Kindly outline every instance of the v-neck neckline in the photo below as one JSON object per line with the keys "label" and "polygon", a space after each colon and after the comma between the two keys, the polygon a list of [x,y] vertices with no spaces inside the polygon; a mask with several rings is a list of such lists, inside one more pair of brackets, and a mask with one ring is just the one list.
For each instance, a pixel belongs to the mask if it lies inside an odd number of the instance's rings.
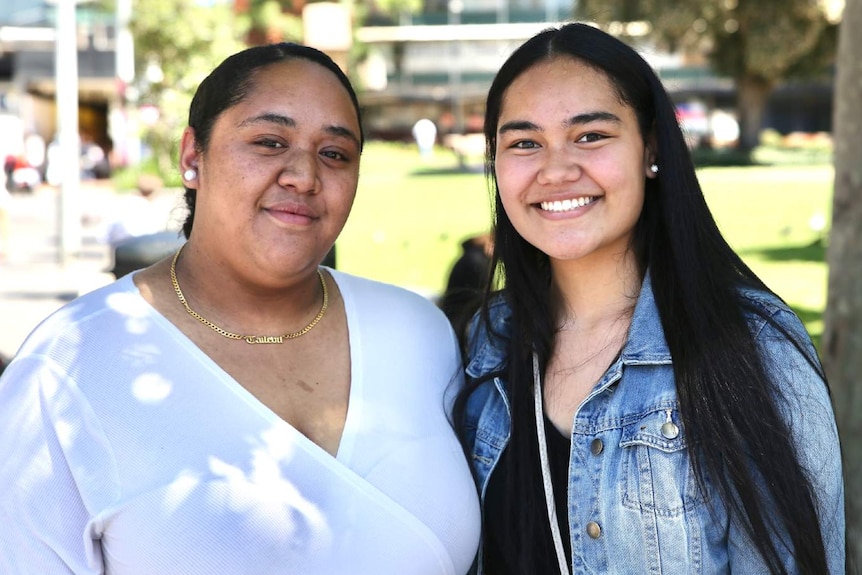
{"label": "v-neck neckline", "polygon": [[126,277],[133,287],[135,293],[146,305],[157,320],[185,346],[198,356],[201,362],[220,375],[225,385],[271,423],[283,424],[289,428],[315,452],[351,468],[358,430],[360,426],[363,385],[364,382],[360,349],[361,342],[353,295],[344,285],[337,271],[329,268],[322,268],[332,277],[339,289],[345,312],[350,360],[350,382],[346,415],[336,451],[334,455],[312,440],[289,422],[281,417],[222,368],[218,363],[205,353],[181,330],[144,298],[133,278],[134,272]]}

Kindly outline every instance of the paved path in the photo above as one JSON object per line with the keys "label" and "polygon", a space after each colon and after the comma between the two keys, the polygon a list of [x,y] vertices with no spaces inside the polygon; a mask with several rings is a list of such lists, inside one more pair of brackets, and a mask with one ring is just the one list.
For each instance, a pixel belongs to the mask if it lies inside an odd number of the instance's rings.
{"label": "paved path", "polygon": [[[58,203],[57,190],[46,185],[29,194],[14,194],[10,212],[10,248],[8,257],[0,263],[0,354],[9,357],[14,354],[29,332],[45,317],[74,298],[115,279],[108,271],[113,266],[111,249],[100,240],[104,218],[122,202],[122,195],[116,193],[108,182],[82,182],[81,194],[83,219],[81,252],[64,265],[60,263],[57,224]],[[157,200],[166,208],[166,218],[178,198],[174,192],[163,192]]]}

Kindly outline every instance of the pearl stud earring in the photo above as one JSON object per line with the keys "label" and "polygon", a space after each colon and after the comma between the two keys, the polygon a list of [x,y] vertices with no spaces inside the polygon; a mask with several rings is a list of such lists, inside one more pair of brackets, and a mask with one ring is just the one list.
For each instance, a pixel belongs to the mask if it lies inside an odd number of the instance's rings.
{"label": "pearl stud earring", "polygon": [[188,181],[195,180],[197,176],[197,174],[196,170],[192,169],[186,169],[183,173],[183,178]]}
{"label": "pearl stud earring", "polygon": [[652,173],[654,174],[658,174],[659,170],[659,166],[655,163],[652,163],[649,168]]}

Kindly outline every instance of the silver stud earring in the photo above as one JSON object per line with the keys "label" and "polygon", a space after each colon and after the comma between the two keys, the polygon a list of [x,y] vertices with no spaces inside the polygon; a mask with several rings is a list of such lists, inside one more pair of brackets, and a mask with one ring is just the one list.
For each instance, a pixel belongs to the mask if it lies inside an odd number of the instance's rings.
{"label": "silver stud earring", "polygon": [[654,174],[658,174],[659,170],[659,166],[655,163],[652,163],[649,168],[652,173]]}
{"label": "silver stud earring", "polygon": [[196,179],[197,175],[197,174],[196,170],[192,169],[186,169],[183,173],[183,179],[187,181],[191,181]]}

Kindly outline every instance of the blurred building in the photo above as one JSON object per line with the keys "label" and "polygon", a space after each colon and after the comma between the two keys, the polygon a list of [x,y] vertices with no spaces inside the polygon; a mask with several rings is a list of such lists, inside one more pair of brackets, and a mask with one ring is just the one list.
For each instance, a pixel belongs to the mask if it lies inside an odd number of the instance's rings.
{"label": "blurred building", "polygon": [[[487,90],[501,64],[515,48],[541,29],[572,19],[572,0],[402,0],[405,12],[395,17],[371,10],[354,34],[359,47],[351,45],[349,16],[343,21],[324,9],[347,4],[295,0],[284,12],[282,20],[269,18],[264,28],[252,28],[246,40],[251,44],[282,40],[292,18],[305,24],[305,41],[327,51],[346,64],[348,51],[362,55],[358,70],[350,70],[365,111],[365,122],[370,137],[412,141],[411,128],[421,117],[433,120],[440,140],[451,134],[480,133]],[[20,116],[25,133],[37,133],[50,143],[56,129],[54,50],[56,0],[0,0],[0,113]],[[136,157],[135,147],[128,143],[129,121],[124,107],[126,85],[119,77],[131,81],[132,72],[118,71],[118,61],[117,16],[99,10],[90,0],[77,0],[79,91],[79,121],[81,133],[110,153],[113,146],[129,148],[113,155],[121,164]],[[637,41],[637,48],[658,71],[695,132],[703,125],[702,113],[733,110],[736,97],[732,81],[715,76],[700,56],[662,53],[644,41]],[[775,90],[765,111],[765,126],[783,133],[795,131],[831,131],[832,82],[790,82]],[[620,24],[617,32],[631,38],[640,38],[636,23]],[[250,11],[250,0],[233,0],[236,12]],[[309,6],[324,24],[309,29]],[[130,6],[130,0],[117,0],[117,4]]]}
{"label": "blurred building", "polygon": [[[43,0],[0,0],[0,113],[20,117],[24,132],[38,134],[48,143],[54,138],[57,127],[55,64],[55,44],[56,28],[54,3]],[[121,88],[116,77],[116,19],[113,13],[106,13],[88,2],[79,0],[77,10],[78,79],[79,89],[79,129],[85,144],[92,143],[100,146],[107,154],[113,149],[112,116],[121,109]]]}
{"label": "blurred building", "polygon": [[519,45],[539,31],[568,17],[570,6],[566,0],[427,0],[421,12],[414,14],[406,13],[395,23],[373,14],[357,32],[357,40],[364,45],[367,55],[358,72],[358,83],[365,112],[365,120],[371,137],[411,140],[411,127],[420,118],[428,118],[434,121],[441,136],[481,131],[485,97],[494,75],[508,55]]}
{"label": "blurred building", "polygon": [[[355,35],[366,53],[356,78],[365,112],[365,120],[370,136],[409,141],[411,128],[418,118],[431,118],[437,126],[439,135],[481,132],[485,96],[496,71],[514,49],[538,31],[572,18],[573,4],[568,0],[424,0],[418,13],[405,12],[398,20],[372,12]],[[672,96],[684,113],[700,110],[729,113],[734,110],[736,96],[733,81],[715,76],[700,54],[665,54],[647,42],[642,23],[618,23],[612,32],[634,39],[636,47],[659,73]],[[817,132],[831,130],[832,94],[831,81],[789,83],[781,86],[772,94],[764,116],[765,126],[785,133],[793,131]],[[687,119],[696,139],[704,120],[691,114]]]}

